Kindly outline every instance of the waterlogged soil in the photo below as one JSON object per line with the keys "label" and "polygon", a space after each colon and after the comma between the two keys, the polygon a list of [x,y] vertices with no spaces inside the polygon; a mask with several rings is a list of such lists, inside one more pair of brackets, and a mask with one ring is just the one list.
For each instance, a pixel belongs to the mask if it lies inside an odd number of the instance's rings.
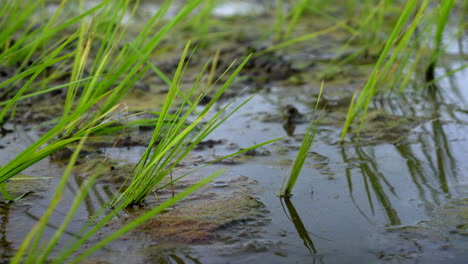
{"label": "waterlogged soil", "polygon": [[[284,49],[263,53],[276,43],[260,39],[262,28],[272,22],[261,5],[247,5],[250,12],[234,3],[214,9],[220,33],[226,25],[239,25],[214,40],[202,41],[189,62],[181,86],[188,88],[210,56],[219,52],[213,79],[219,78],[235,59],[234,67],[252,51],[253,56],[214,108],[219,109],[234,100],[228,109],[233,109],[246,100],[251,100],[196,147],[192,153],[178,165],[171,175],[174,179],[195,169],[199,169],[179,181],[154,191],[142,205],[125,210],[85,246],[89,246],[218,169],[227,170],[219,178],[94,254],[85,263],[436,263],[465,263],[468,258],[468,166],[466,162],[468,141],[467,92],[463,89],[468,73],[465,68],[448,80],[439,82],[439,94],[409,93],[374,98],[365,120],[353,122],[343,144],[338,141],[353,93],[362,86],[376,58],[371,50],[343,65],[334,64],[357,50],[357,46],[340,49],[347,40],[344,32],[336,32]],[[154,121],[169,89],[154,73],[149,72],[133,87],[115,115],[115,125],[91,135],[79,157],[61,204],[56,208],[45,233],[48,238],[58,229],[80,185],[96,174],[97,182],[65,233],[63,240],[79,237],[80,227],[126,186],[134,173],[133,169],[151,138]],[[6,187],[11,197],[26,196],[13,203],[1,201],[2,221],[0,227],[2,254],[0,259],[6,263],[46,209],[68,161],[77,146],[70,145],[7,182]],[[21,100],[15,114],[2,129],[0,156],[3,165],[50,129],[52,121],[61,114],[65,90]],[[314,142],[291,198],[285,200],[277,198],[282,183],[295,159],[308,124],[319,117],[320,122]],[[161,50],[167,51],[154,64],[170,77],[177,67],[184,40],[194,29],[186,25],[174,39],[162,41]],[[236,151],[274,138],[282,138],[272,144],[215,163],[206,168],[199,168]],[[148,1],[145,9],[135,21],[135,26],[156,8]],[[450,60],[446,67],[457,67],[467,63],[461,55]],[[0,82],[14,73],[11,68],[0,66]],[[327,22],[312,20],[302,28],[321,28]],[[322,79],[326,82],[321,101],[317,102]],[[258,27],[250,29],[249,23],[238,22],[256,20]],[[202,102],[208,102],[212,95],[208,93]],[[237,9],[234,17],[226,15]]]}
{"label": "waterlogged soil", "polygon": [[[180,203],[171,210],[152,219],[136,230],[145,234],[156,241],[167,240],[189,243],[219,240],[228,241],[234,241],[239,240],[238,236],[245,237],[254,237],[258,230],[258,226],[264,225],[268,221],[266,217],[268,213],[263,204],[256,198],[251,195],[255,192],[249,185],[253,187],[258,183],[246,177],[242,176],[221,181],[222,180],[213,181],[210,186],[201,190],[200,194],[196,194]],[[237,227],[242,225],[242,229]]]}

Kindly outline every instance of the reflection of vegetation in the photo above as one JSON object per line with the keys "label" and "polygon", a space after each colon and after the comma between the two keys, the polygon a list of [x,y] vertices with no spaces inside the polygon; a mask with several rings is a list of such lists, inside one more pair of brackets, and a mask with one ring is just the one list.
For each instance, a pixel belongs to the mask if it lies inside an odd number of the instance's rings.
{"label": "reflection of vegetation", "polygon": [[380,171],[375,160],[365,153],[361,148],[357,147],[356,149],[356,153],[361,161],[360,166],[367,195],[372,212],[374,213],[374,209],[371,192],[371,188],[373,190],[377,200],[384,210],[389,220],[392,225],[397,225],[401,224],[401,222],[396,211],[391,204],[390,200],[384,189],[388,189],[395,197],[396,195],[394,188],[386,178]]}
{"label": "reflection of vegetation", "polygon": [[412,179],[411,179],[415,185],[419,193],[419,198],[424,202],[428,201],[424,187],[429,189],[434,190],[430,185],[420,159],[416,157],[416,155],[412,149],[410,144],[397,144],[396,149],[399,153],[406,161],[407,168],[410,175]]}
{"label": "reflection of vegetation", "polygon": [[[443,128],[442,120],[438,119],[431,123],[432,133],[429,132],[425,135],[431,135],[431,140],[426,139],[421,141],[421,145],[426,146],[430,141],[432,144],[432,148],[424,147],[423,151],[432,171],[434,175],[437,175],[438,180],[438,184],[437,188],[439,188],[445,193],[449,194],[450,192],[448,182],[449,184],[449,179],[457,179],[456,164],[454,157],[452,156],[450,144]],[[428,101],[432,107],[431,110],[438,114],[441,111],[440,104],[440,94],[439,89],[431,89],[429,96]],[[435,158],[427,151],[430,149],[435,149]]]}
{"label": "reflection of vegetation", "polygon": [[[377,201],[384,210],[387,217],[392,225],[397,225],[401,224],[401,221],[396,210],[393,207],[387,193],[388,191],[395,196],[397,196],[394,188],[386,178],[379,170],[378,166],[374,158],[369,155],[360,147],[356,147],[355,150],[360,162],[358,166],[362,174],[362,179],[369,204],[372,214],[375,214],[374,201],[374,195],[377,199]],[[347,177],[348,181],[348,185],[351,197],[356,206],[358,207],[355,202],[353,193],[354,191],[351,177]],[[345,151],[342,151],[343,159],[345,162],[349,159],[346,156]],[[363,212],[359,209],[361,213]]]}
{"label": "reflection of vegetation", "polygon": [[[416,145],[413,139],[407,140],[409,134],[405,138],[394,143],[395,149],[406,162],[406,168],[411,181],[418,192],[419,199],[425,203],[440,203],[438,196],[441,191],[446,194],[451,195],[450,182],[457,180],[457,167],[456,160],[453,156],[450,143],[444,129],[444,123],[439,117],[420,125],[416,128],[424,131],[416,136]],[[359,165],[354,164],[355,167],[359,168],[363,178],[363,183],[371,211],[375,213],[375,206],[374,197],[376,197],[380,205],[384,210],[391,224],[399,224],[400,222],[397,211],[393,207],[389,198],[390,193],[395,196],[397,192],[378,168],[377,160],[361,147],[356,147],[355,152],[358,158]],[[427,97],[424,115],[428,110],[430,116],[439,116],[442,111],[440,101],[441,101],[439,89],[431,89],[431,94]],[[393,106],[380,104],[380,107],[392,112],[411,112],[416,113],[419,106],[414,107],[412,104],[395,102]],[[354,193],[356,192],[351,174],[351,168],[347,167],[345,172],[347,177],[350,196],[353,202],[357,207],[361,214],[365,215],[356,203]],[[345,149],[343,147],[342,154],[343,161],[349,164],[353,161],[347,157]],[[450,110],[447,114],[452,117],[453,113]],[[404,103],[406,98],[403,98]]]}
{"label": "reflection of vegetation", "polygon": [[145,259],[145,263],[166,263],[189,264],[191,263],[196,264],[200,264],[202,263],[199,259],[195,257],[190,255],[190,253],[187,253],[182,250],[184,252],[178,252],[181,250],[176,251],[171,249],[172,250],[157,250],[157,248],[153,254],[153,252]]}
{"label": "reflection of vegetation", "polygon": [[[346,166],[345,170],[346,180],[347,178],[348,189],[351,200],[356,207],[360,214],[369,220],[368,218],[363,211],[356,202],[354,194],[354,190],[351,171],[351,166]],[[348,164],[352,163],[351,162],[346,155],[346,153],[345,148],[341,148],[341,156],[343,160],[344,163]]]}
{"label": "reflection of vegetation", "polygon": [[[348,132],[353,121],[360,115],[362,127],[372,100],[379,92],[395,90],[397,86],[400,92],[405,90],[417,69],[420,64],[426,65],[425,72],[425,81],[429,83],[436,81],[435,74],[435,69],[438,59],[443,53],[442,43],[443,35],[449,15],[454,5],[454,1],[450,0],[444,1],[434,9],[429,8],[429,0],[419,2],[417,1],[408,1],[400,16],[391,34],[387,40],[374,67],[372,72],[358,96],[356,91],[356,102],[351,103],[341,136],[341,141],[344,141],[347,132]],[[419,30],[423,33],[427,32],[431,33],[433,29],[435,32],[435,39],[428,39],[423,36],[432,34],[416,34]],[[429,62],[422,61],[426,57],[430,57]],[[436,88],[435,84],[428,87],[431,88]],[[435,45],[435,49],[430,47]],[[448,74],[454,74],[454,71]],[[418,36],[414,39],[415,34]],[[428,55],[424,53],[431,53]]]}
{"label": "reflection of vegetation", "polygon": [[[283,206],[283,200],[286,205],[287,211],[288,209],[289,216],[294,225],[296,230],[298,234],[302,241],[303,239],[304,246],[308,249],[311,254],[315,254],[318,252],[317,251],[312,240],[309,235],[309,233],[303,223],[301,219],[294,206],[289,198],[283,198],[285,199],[281,199],[281,203]],[[283,208],[284,210],[284,205]]]}

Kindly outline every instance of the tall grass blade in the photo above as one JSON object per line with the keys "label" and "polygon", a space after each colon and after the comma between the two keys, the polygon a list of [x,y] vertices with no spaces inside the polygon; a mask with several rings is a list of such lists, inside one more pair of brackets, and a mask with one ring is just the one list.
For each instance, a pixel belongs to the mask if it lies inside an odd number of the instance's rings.
{"label": "tall grass blade", "polygon": [[[291,172],[286,183],[282,185],[280,193],[280,197],[290,197],[293,189],[301,171],[305,161],[308,155],[308,153],[314,141],[315,135],[317,131],[319,122],[319,118],[315,119],[317,120],[312,120],[308,127],[300,148],[294,163],[291,168]],[[319,103],[321,99],[321,94],[322,96],[324,82],[322,81],[319,94],[315,108],[317,112]]]}

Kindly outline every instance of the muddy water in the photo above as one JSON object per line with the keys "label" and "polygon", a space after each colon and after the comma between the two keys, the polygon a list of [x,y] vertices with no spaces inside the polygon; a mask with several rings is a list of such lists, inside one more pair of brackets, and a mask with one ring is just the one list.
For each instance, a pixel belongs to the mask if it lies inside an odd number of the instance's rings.
{"label": "muddy water", "polygon": [[[296,94],[305,89],[315,90],[316,86],[284,87],[278,85],[267,92],[260,92],[243,108],[208,138],[219,143],[195,152],[180,170],[189,169],[194,163],[207,161],[217,156],[273,138],[285,137],[279,141],[257,151],[250,156],[235,160],[234,165],[215,164],[206,170],[197,172],[176,186],[176,192],[188,184],[219,168],[227,169],[226,173],[191,199],[182,202],[162,218],[142,227],[107,247],[90,258],[91,262],[118,263],[218,263],[445,263],[466,263],[468,242],[466,227],[462,228],[468,221],[468,202],[467,147],[466,104],[461,100],[450,102],[451,93],[444,99],[434,102],[426,101],[411,106],[421,117],[406,133],[404,138],[393,144],[373,137],[363,138],[360,144],[352,143],[338,144],[340,128],[333,125],[328,115],[336,119],[336,114],[326,113],[321,117],[331,124],[320,126],[315,142],[290,200],[281,200],[277,197],[282,181],[294,159],[308,123],[298,123],[292,136],[287,136],[282,120],[285,105],[292,104],[308,119],[312,116],[309,99],[298,100]],[[55,175],[54,179],[35,181],[34,187],[23,186],[24,190],[34,189],[35,193],[14,204],[3,207],[3,250],[9,255],[46,207],[51,195],[47,190],[57,183],[63,164],[45,162],[23,173],[46,176]],[[65,239],[77,236],[80,225],[116,192],[114,186],[101,182],[95,188],[73,224],[68,227]],[[102,148],[109,159],[134,163],[143,151],[143,147],[126,148]],[[166,223],[164,231],[159,229],[163,220],[173,222],[188,218],[191,222],[179,222],[198,233],[189,233],[184,229],[169,230]],[[408,105],[401,103],[408,98],[393,97],[380,102],[391,113],[390,105],[401,105],[394,112],[408,110]],[[85,175],[78,171],[68,186],[69,192],[65,199],[70,200]],[[56,210],[57,215],[47,228],[49,233],[58,227],[60,216],[66,214],[67,204]],[[129,212],[103,231],[102,235],[113,230],[136,213]],[[462,72],[454,79],[461,85],[466,72]],[[221,206],[221,211],[207,211],[201,208],[215,208]],[[169,197],[170,191],[160,192],[160,198]],[[156,199],[149,197],[147,205],[157,204]],[[239,103],[249,97],[245,95],[235,102]],[[390,117],[379,115],[380,119]]]}
{"label": "muddy water", "polygon": [[[91,257],[86,263],[404,263],[466,263],[468,255],[468,166],[465,161],[468,156],[468,95],[466,87],[468,73],[466,69],[439,83],[440,94],[419,96],[409,94],[375,99],[358,144],[352,132],[343,144],[338,143],[348,101],[363,75],[327,82],[324,89],[327,107],[321,115],[321,123],[312,149],[290,200],[280,200],[278,195],[282,182],[295,158],[308,122],[316,117],[313,113],[319,82],[311,80],[297,84],[285,80],[255,83],[256,88],[246,87],[250,92],[237,99],[232,107],[254,95],[252,100],[209,136],[210,141],[185,160],[174,173],[175,177],[225,154],[274,138],[282,139],[256,151],[194,173],[173,186],[176,193],[216,169],[226,169],[226,173],[200,191],[138,229],[109,245]],[[13,204],[2,203],[1,242],[2,260],[6,262],[45,210],[63,171],[64,163],[46,160],[21,173],[19,180],[12,180],[7,186],[13,196],[33,190],[32,194]],[[115,181],[104,178],[98,182],[66,231],[63,241],[79,236],[79,228],[117,192],[117,184],[144,151],[144,147],[134,143],[129,146],[117,148],[99,146],[99,154],[86,156],[68,183],[64,202],[56,209],[45,233],[50,235],[57,229],[79,187],[93,171],[92,160],[102,163]],[[18,129],[0,139],[2,164],[37,139],[35,132]],[[90,242],[95,242],[163,199],[170,197],[173,189],[158,190],[157,196],[148,197],[144,207],[124,212]],[[237,9],[245,13],[245,5],[219,6],[215,11],[217,16],[228,16]],[[284,126],[292,108],[300,113],[291,126]],[[451,68],[455,68],[467,62],[450,59]],[[443,74],[447,69],[440,68],[438,74]],[[318,59],[312,53],[308,60]],[[254,7],[251,12],[264,12]],[[44,177],[40,179],[24,179],[30,177]],[[453,47],[454,54],[462,51]]]}
{"label": "muddy water", "polygon": [[[455,114],[453,108],[460,110],[467,106],[444,105],[440,108],[436,106],[416,106],[439,112],[426,114],[440,116],[435,119],[422,122],[409,132],[405,140],[394,144],[382,142],[366,144],[362,146],[350,143],[342,145],[337,144],[339,133],[336,127],[322,126],[319,130],[317,138],[290,202],[282,201],[276,197],[283,178],[288,172],[288,165],[294,159],[299,142],[293,138],[289,138],[269,147],[272,156],[259,157],[247,164],[240,165],[230,170],[259,181],[258,195],[270,211],[271,223],[265,227],[265,234],[253,241],[245,242],[233,247],[244,253],[232,253],[231,263],[244,263],[258,261],[283,264],[286,260],[291,263],[408,263],[443,263],[448,260],[452,263],[464,263],[468,256],[466,230],[458,229],[467,222],[468,176],[466,172],[466,116]],[[245,122],[235,119],[224,131],[220,130],[221,137],[244,139],[244,144],[252,144],[266,139],[285,135],[280,123]],[[258,116],[267,111],[278,112],[269,95],[256,95],[255,101],[240,111],[239,116]],[[305,131],[306,125],[296,127],[299,134]],[[389,99],[388,103],[397,103],[400,99]],[[213,260],[202,253],[207,263]],[[451,117],[454,113],[460,120],[454,121]],[[226,259],[219,257],[213,263]],[[460,72],[460,85],[464,75]],[[282,100],[289,100],[281,95]],[[219,245],[221,251],[225,246]],[[441,213],[448,210],[452,213]]]}

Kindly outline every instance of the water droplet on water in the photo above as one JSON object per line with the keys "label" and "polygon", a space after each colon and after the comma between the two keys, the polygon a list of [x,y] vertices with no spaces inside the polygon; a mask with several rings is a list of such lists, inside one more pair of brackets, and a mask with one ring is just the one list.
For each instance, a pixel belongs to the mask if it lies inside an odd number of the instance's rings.
{"label": "water droplet on water", "polygon": [[215,181],[211,182],[211,184],[213,187],[220,188],[228,186],[228,183],[224,181]]}

